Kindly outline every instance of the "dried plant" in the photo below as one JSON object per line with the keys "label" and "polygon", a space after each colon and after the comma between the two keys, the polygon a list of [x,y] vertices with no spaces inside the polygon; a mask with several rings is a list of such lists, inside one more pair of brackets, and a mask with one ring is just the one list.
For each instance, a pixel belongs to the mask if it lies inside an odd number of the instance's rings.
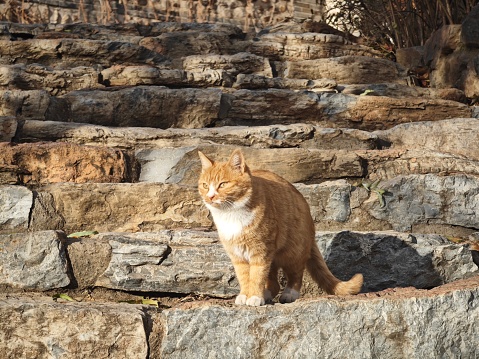
{"label": "dried plant", "polygon": [[350,33],[359,32],[368,42],[386,50],[392,50],[399,48],[423,45],[432,33],[443,25],[461,23],[465,17],[478,2],[477,0],[392,0],[335,0],[330,3],[325,15],[326,21],[334,26],[340,27],[341,29]]}

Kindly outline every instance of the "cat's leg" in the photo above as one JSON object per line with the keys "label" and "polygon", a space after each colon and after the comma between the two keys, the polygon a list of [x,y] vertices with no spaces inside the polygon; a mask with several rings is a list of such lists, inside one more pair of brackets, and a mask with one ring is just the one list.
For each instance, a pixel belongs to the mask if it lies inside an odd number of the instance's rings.
{"label": "cat's leg", "polygon": [[235,271],[240,287],[240,294],[236,297],[235,304],[240,305],[245,305],[247,301],[249,294],[249,286],[250,266],[247,262],[243,261],[235,261],[232,257],[232,261]]}
{"label": "cat's leg", "polygon": [[282,268],[287,278],[287,285],[283,291],[282,295],[280,297],[280,303],[290,303],[294,301],[299,298],[301,289],[304,269],[304,266],[293,266],[284,268]]}
{"label": "cat's leg", "polygon": [[280,287],[278,280],[278,267],[274,264],[273,264],[270,269],[266,288],[264,292],[265,301],[267,302],[271,302],[276,296],[279,293]]}
{"label": "cat's leg", "polygon": [[269,273],[270,271],[271,263],[266,263],[263,261],[254,262],[250,263],[249,288],[249,296],[246,302],[246,305],[255,306],[260,306],[265,304],[265,291]]}

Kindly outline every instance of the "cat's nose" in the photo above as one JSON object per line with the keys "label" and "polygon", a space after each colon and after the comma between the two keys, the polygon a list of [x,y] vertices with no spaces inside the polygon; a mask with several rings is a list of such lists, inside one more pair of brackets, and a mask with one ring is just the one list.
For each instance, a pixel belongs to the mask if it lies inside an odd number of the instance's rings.
{"label": "cat's nose", "polygon": [[210,200],[213,200],[215,196],[214,192],[213,194],[208,193],[207,196]]}

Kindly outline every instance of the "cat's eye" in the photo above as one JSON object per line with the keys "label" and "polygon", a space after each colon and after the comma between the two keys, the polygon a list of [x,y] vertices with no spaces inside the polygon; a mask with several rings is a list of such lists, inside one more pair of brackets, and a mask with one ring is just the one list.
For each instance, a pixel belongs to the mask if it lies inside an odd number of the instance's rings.
{"label": "cat's eye", "polygon": [[208,184],[207,183],[203,183],[202,185],[204,189],[208,189]]}
{"label": "cat's eye", "polygon": [[220,188],[224,188],[226,186],[227,182],[221,182],[218,187]]}

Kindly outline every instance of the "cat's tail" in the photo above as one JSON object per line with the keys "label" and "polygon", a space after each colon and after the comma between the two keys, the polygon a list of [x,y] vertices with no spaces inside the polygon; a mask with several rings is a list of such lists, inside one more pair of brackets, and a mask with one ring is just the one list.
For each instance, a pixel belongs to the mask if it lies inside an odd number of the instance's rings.
{"label": "cat's tail", "polygon": [[363,282],[363,278],[362,274],[356,274],[348,281],[341,281],[332,274],[329,269],[316,244],[314,244],[311,250],[311,256],[307,262],[307,269],[315,282],[324,290],[329,294],[341,295],[356,294],[360,292]]}

